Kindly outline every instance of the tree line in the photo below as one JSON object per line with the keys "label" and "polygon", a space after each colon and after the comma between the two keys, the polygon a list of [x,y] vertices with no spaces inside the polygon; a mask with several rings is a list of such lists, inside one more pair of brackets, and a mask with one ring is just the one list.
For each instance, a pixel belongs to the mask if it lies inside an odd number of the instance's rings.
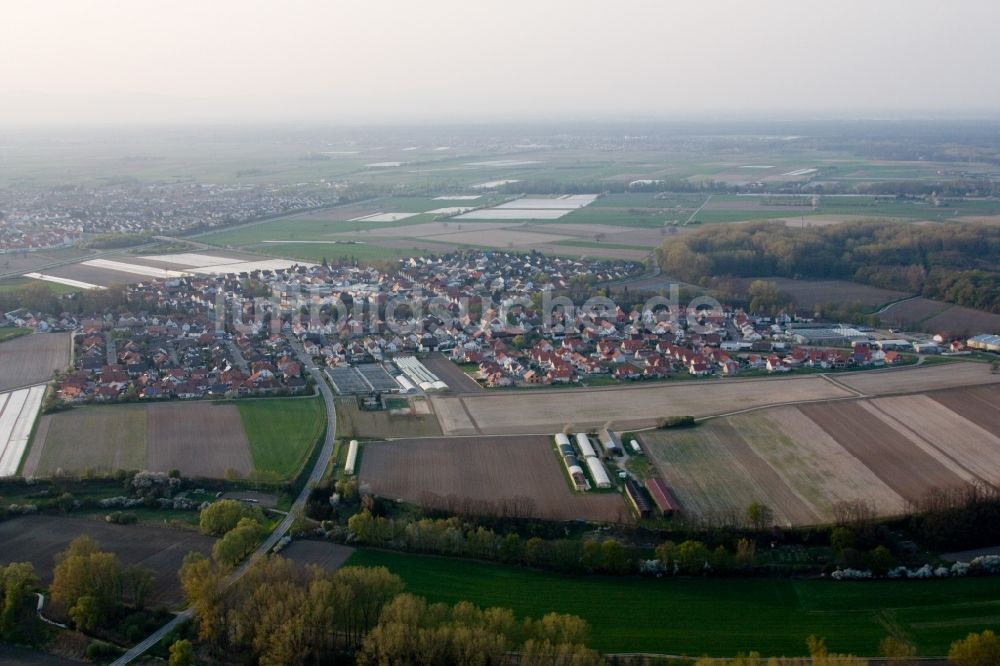
{"label": "tree line", "polygon": [[[517,620],[511,610],[498,608],[480,609],[465,601],[454,605],[428,604],[424,599],[403,593],[404,586],[400,578],[383,567],[344,567],[330,573],[314,566],[302,566],[276,555],[255,561],[241,579],[231,586],[225,586],[226,569],[194,552],[185,559],[180,575],[186,598],[194,610],[198,639],[212,655],[231,661],[264,665],[330,663],[353,654],[358,664],[374,666],[404,664],[578,664],[585,666],[604,663],[599,654],[584,645],[590,628],[578,617],[551,613],[538,620]],[[513,652],[520,653],[518,661],[511,661]]]}
{"label": "tree line", "polygon": [[921,225],[874,221],[860,221],[820,227],[790,228],[781,223],[765,222],[726,226],[718,225],[687,235],[666,240],[656,251],[662,268],[670,276],[709,287],[713,278],[769,276],[803,279],[843,279],[924,296],[1000,314],[1000,274],[995,259],[1000,255],[1000,228],[969,224]]}

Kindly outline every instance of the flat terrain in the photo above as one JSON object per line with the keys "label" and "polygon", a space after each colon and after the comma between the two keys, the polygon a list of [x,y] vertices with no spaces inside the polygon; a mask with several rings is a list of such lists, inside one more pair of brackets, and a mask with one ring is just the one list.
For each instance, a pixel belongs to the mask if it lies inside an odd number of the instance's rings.
{"label": "flat terrain", "polygon": [[222,477],[230,469],[247,475],[253,468],[250,448],[240,412],[235,405],[204,402],[176,402],[170,403],[84,406],[42,417],[22,470],[24,476],[48,476],[60,470],[78,472],[90,469],[104,472],[145,469],[165,472],[175,468],[190,476]]}
{"label": "flat terrain", "polygon": [[869,468],[880,479],[906,500],[918,501],[932,488],[961,488],[966,481],[936,458],[920,448],[902,432],[883,421],[866,409],[864,403],[852,402],[819,406],[812,405],[800,407],[802,412]]}
{"label": "flat terrain", "polygon": [[433,396],[431,400],[446,435],[539,433],[560,431],[567,423],[578,429],[602,425],[610,420],[621,429],[652,427],[659,417],[682,415],[703,416],[723,414],[750,408],[843,398],[854,395],[838,383],[870,396],[906,393],[1000,382],[1000,374],[991,374],[987,363],[950,363],[840,374],[835,384],[818,375],[755,379],[679,381],[600,389],[563,388],[551,389],[497,390],[485,395]]}
{"label": "flat terrain", "polygon": [[984,333],[1000,333],[1000,315],[955,305],[948,307],[937,314],[924,321],[921,327],[926,330],[960,336],[969,336]]}
{"label": "flat terrain", "polygon": [[282,479],[290,478],[297,474],[322,436],[326,423],[326,416],[323,402],[319,397],[296,399],[272,399],[236,402],[248,442],[254,470],[272,472]]}
{"label": "flat terrain", "polygon": [[69,366],[71,346],[70,333],[42,333],[22,336],[0,343],[0,391],[46,382],[51,379],[56,370],[64,369]]}
{"label": "flat terrain", "polygon": [[842,280],[799,280],[781,277],[740,278],[737,282],[745,288],[754,280],[762,280],[775,283],[779,290],[789,294],[801,308],[811,308],[816,305],[833,302],[850,303],[859,303],[864,306],[873,307],[906,298],[912,294]]}
{"label": "flat terrain", "polygon": [[572,424],[576,430],[602,425],[610,420],[620,429],[652,427],[659,417],[683,415],[702,416],[796,401],[821,400],[850,397],[850,392],[818,376],[801,376],[791,378],[723,381],[715,380],[671,382],[604,389],[579,389],[575,388],[502,390],[483,395],[472,395],[459,397],[435,396],[431,398],[445,434],[504,434],[560,432],[565,425]]}
{"label": "flat terrain", "polygon": [[438,603],[468,600],[482,607],[497,606],[512,608],[519,617],[540,617],[550,611],[575,614],[589,621],[592,646],[606,652],[650,652],[731,657],[737,653],[756,649],[765,655],[803,656],[808,635],[825,636],[830,650],[876,656],[879,642],[887,634],[886,623],[916,645],[920,655],[945,655],[951,642],[971,632],[995,627],[1000,611],[1000,577],[910,581],[835,582],[822,580],[604,577],[572,577],[476,562],[360,549],[348,561],[349,565],[385,566],[403,578],[407,591]]}
{"label": "flat terrain", "polygon": [[441,354],[432,354],[420,360],[424,366],[447,384],[450,392],[459,395],[488,393],[488,391],[466,373],[456,364]]}
{"label": "flat terrain", "polygon": [[488,437],[405,440],[381,443],[367,443],[363,449],[360,479],[376,494],[391,498],[399,498],[422,505],[462,507],[465,500],[491,505],[499,512],[501,504],[528,500],[529,510],[520,512],[555,520],[628,521],[630,516],[620,495],[613,493],[576,494],[571,491],[548,436],[527,437]]}
{"label": "flat terrain", "polygon": [[245,476],[252,470],[252,463],[246,435],[239,411],[233,404],[218,405],[202,402],[188,404],[180,403],[153,405],[148,406],[148,455],[147,470],[163,472],[176,468],[185,476],[222,478],[230,468]]}
{"label": "flat terrain", "polygon": [[50,476],[60,471],[83,471],[89,469],[105,472],[112,472],[118,469],[144,469],[147,465],[147,437],[148,407],[144,405],[93,406],[42,416],[22,471],[23,476]]}
{"label": "flat terrain", "polygon": [[1000,383],[1000,374],[991,374],[988,363],[950,363],[919,366],[912,366],[905,368],[857,372],[836,376],[839,382],[868,395],[881,395],[899,393],[912,393],[930,390]]}
{"label": "flat terrain", "polygon": [[989,386],[862,400],[851,400],[778,407],[710,420],[692,429],[643,431],[639,436],[660,473],[689,517],[707,522],[741,517],[751,501],[771,506],[777,522],[794,526],[834,521],[838,502],[865,500],[881,515],[900,515],[908,503],[919,500],[931,489],[960,488],[974,482],[997,485],[1000,475],[1000,386]]}
{"label": "flat terrain", "polygon": [[433,414],[419,414],[394,415],[385,410],[381,411],[368,411],[359,409],[356,398],[343,398],[336,401],[338,425],[338,436],[349,438],[398,438],[441,435],[442,431],[437,419]]}
{"label": "flat terrain", "polygon": [[41,406],[46,389],[46,385],[38,385],[31,387],[0,394],[0,477],[15,476],[27,447],[32,429]]}
{"label": "flat terrain", "polygon": [[210,554],[214,538],[192,531],[179,530],[157,525],[114,525],[99,519],[77,518],[57,516],[33,516],[16,518],[0,522],[0,564],[28,561],[34,565],[44,585],[51,581],[55,555],[64,550],[74,538],[86,534],[95,539],[101,548],[113,552],[126,564],[137,564],[153,569],[156,578],[150,606],[161,604],[175,605],[181,602],[182,596],[177,575],[185,555],[192,550]]}
{"label": "flat terrain", "polygon": [[326,571],[334,571],[345,563],[356,550],[351,547],[325,541],[301,540],[295,540],[280,551],[280,555],[285,558],[304,565],[313,565],[318,566]]}

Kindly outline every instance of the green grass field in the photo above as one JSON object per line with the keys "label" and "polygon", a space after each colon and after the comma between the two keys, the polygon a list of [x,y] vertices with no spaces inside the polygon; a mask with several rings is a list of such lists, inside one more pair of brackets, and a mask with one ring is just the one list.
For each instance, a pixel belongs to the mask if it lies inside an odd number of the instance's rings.
{"label": "green grass field", "polygon": [[326,422],[325,409],[321,398],[309,398],[273,399],[241,401],[237,404],[247,437],[254,468],[259,471],[271,471],[283,479],[291,478],[299,471],[323,433]]}
{"label": "green grass field", "polygon": [[891,632],[914,642],[921,655],[945,655],[951,641],[1000,624],[1000,577],[921,581],[840,582],[817,580],[751,579],[656,579],[648,578],[572,577],[467,561],[358,549],[347,564],[387,567],[405,579],[408,591],[433,601],[453,603],[465,599],[481,606],[511,607],[519,616],[539,617],[552,610],[581,616],[591,624],[591,645],[605,652],[652,652],[672,654],[727,656],[754,649],[768,655],[804,655],[807,636],[824,636],[830,649],[868,656],[877,654],[878,642]]}
{"label": "green grass field", "polygon": [[32,329],[28,328],[10,327],[0,328],[0,342],[2,342],[26,335],[32,333]]}
{"label": "green grass field", "polygon": [[5,293],[17,291],[29,285],[40,285],[52,292],[59,295],[80,292],[81,289],[65,285],[28,278],[13,278],[6,280],[0,281],[0,293]]}

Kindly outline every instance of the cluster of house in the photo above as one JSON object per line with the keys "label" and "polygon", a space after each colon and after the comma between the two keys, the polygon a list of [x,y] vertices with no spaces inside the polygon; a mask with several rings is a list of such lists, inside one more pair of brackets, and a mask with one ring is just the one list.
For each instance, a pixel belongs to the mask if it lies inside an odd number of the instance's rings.
{"label": "cluster of house", "polygon": [[488,387],[519,385],[565,383],[602,375],[619,380],[659,379],[677,375],[704,376],[734,376],[743,371],[782,373],[801,368],[830,369],[892,365],[903,363],[905,357],[897,351],[883,351],[862,344],[849,350],[793,347],[788,349],[770,343],[768,353],[737,353],[719,349],[718,334],[677,336],[672,333],[623,333],[595,338],[586,328],[582,333],[555,338],[542,338],[528,348],[519,349],[510,345],[510,340],[498,337],[458,347],[450,354],[455,363],[472,363],[478,366],[477,378]]}
{"label": "cluster of house", "polygon": [[132,316],[111,323],[102,319],[85,321],[75,337],[75,369],[60,379],[56,395],[66,402],[106,402],[124,400],[221,397],[301,393],[308,390],[300,363],[296,361],[287,339],[280,335],[261,336],[227,335],[216,331],[205,315]]}
{"label": "cluster of house", "polygon": [[339,191],[326,183],[306,183],[283,185],[241,184],[236,185],[178,183],[174,184],[117,184],[104,186],[42,189],[27,187],[9,187],[5,192],[5,216],[0,217],[0,251],[46,248],[71,244],[87,234],[130,233],[176,233],[188,229],[237,223],[257,218],[334,204],[339,200]]}
{"label": "cluster of house", "polygon": [[[828,369],[899,364],[904,359],[899,350],[851,338],[850,330],[802,329],[791,317],[765,318],[738,311],[689,311],[677,306],[667,319],[635,305],[606,310],[598,315],[576,308],[542,311],[539,294],[588,292],[594,281],[622,280],[642,269],[636,262],[570,259],[543,255],[469,250],[439,256],[402,260],[394,271],[349,265],[296,266],[282,271],[259,270],[249,274],[156,279],[128,286],[128,302],[142,311],[129,316],[105,314],[92,320],[17,311],[6,316],[48,330],[64,327],[77,330],[77,367],[62,383],[60,395],[69,401],[263,394],[307,389],[286,337],[298,337],[308,354],[328,366],[387,360],[395,355],[442,351],[459,363],[476,365],[481,381],[488,386],[565,383],[602,375],[621,381],[687,375],[729,376],[748,371],[781,373],[800,368]],[[823,334],[848,343],[801,343],[804,331],[820,341]],[[413,305],[389,315],[395,300]],[[270,287],[271,297],[261,299],[259,285]]]}

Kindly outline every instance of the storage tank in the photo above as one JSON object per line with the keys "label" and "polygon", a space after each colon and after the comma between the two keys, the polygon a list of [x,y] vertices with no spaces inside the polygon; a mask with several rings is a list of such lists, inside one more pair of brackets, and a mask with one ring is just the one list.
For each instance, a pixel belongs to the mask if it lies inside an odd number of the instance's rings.
{"label": "storage tank", "polygon": [[586,459],[597,455],[588,437],[585,433],[577,433],[575,436],[578,446],[582,454]]}
{"label": "storage tank", "polygon": [[598,488],[610,488],[612,483],[604,466],[596,456],[586,457],[586,463],[595,482]]}
{"label": "storage tank", "polygon": [[350,440],[349,448],[345,464],[344,470],[346,474],[353,475],[355,472],[355,467],[359,445],[357,440]]}

